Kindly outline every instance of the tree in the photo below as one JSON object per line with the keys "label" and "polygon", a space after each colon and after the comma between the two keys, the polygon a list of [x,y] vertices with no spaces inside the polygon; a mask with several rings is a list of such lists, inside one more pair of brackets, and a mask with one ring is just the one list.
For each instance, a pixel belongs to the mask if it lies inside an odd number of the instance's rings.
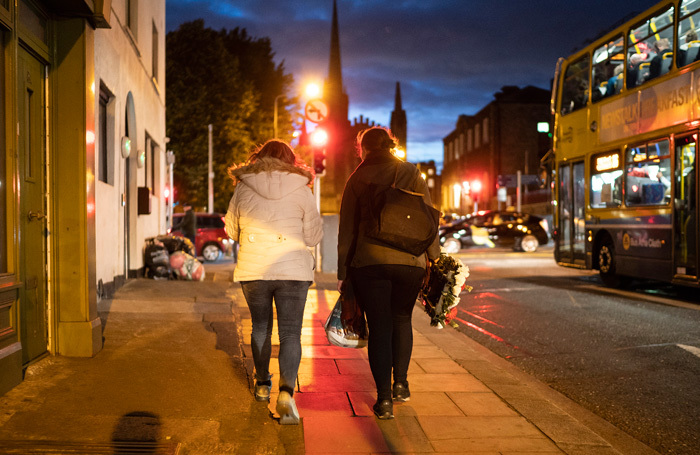
{"label": "tree", "polygon": [[[167,133],[170,138],[169,148],[175,152],[176,160],[174,174],[179,203],[186,201],[198,207],[207,206],[208,125],[213,124],[214,211],[222,212],[226,210],[233,188],[225,169],[232,164],[244,162],[256,145],[272,137],[272,102],[266,101],[286,92],[293,81],[292,76],[284,73],[283,63],[275,66],[268,38],[256,40],[248,37],[245,30],[217,31],[204,27],[204,21],[200,19],[182,25],[166,36],[166,79]],[[281,99],[278,105],[280,114],[277,124],[284,137],[291,137],[291,118],[285,107],[291,102]]]}

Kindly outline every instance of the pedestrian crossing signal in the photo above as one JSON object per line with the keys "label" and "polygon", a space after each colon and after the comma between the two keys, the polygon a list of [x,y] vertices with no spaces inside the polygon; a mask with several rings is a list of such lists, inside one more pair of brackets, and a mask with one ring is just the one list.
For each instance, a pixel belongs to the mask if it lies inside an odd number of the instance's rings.
{"label": "pedestrian crossing signal", "polygon": [[314,170],[317,176],[321,176],[325,173],[326,160],[325,149],[318,149],[314,151]]}

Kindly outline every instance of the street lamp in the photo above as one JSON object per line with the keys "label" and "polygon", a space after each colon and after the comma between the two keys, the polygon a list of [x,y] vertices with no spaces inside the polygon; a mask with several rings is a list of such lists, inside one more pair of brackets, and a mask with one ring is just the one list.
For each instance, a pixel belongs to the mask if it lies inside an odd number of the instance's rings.
{"label": "street lamp", "polygon": [[286,95],[282,94],[281,95],[277,95],[274,100],[274,109],[273,126],[274,138],[278,138],[278,101],[281,97],[282,99]]}

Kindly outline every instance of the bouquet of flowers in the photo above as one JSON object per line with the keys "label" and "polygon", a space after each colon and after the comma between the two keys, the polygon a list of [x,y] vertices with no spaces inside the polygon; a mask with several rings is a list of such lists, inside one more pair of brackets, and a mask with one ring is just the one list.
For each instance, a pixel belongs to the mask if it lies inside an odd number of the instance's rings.
{"label": "bouquet of flowers", "polygon": [[460,260],[442,252],[438,260],[428,263],[427,277],[419,294],[425,311],[431,318],[431,325],[442,329],[448,324],[454,327],[458,326],[453,320],[457,312],[457,306],[460,300],[459,295],[464,287],[468,292],[472,291],[472,286],[465,286],[466,279],[469,275],[469,269]]}

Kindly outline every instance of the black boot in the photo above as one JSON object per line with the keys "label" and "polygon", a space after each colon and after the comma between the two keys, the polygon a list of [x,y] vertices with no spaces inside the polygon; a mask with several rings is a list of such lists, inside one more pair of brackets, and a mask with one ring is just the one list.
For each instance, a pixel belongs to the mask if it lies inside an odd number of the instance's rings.
{"label": "black boot", "polygon": [[374,413],[380,420],[394,419],[393,410],[393,405],[392,400],[388,399],[381,400],[379,398],[373,406]]}
{"label": "black boot", "polygon": [[410,400],[410,392],[407,380],[402,382],[395,382],[393,386],[392,394],[394,401],[405,402]]}

